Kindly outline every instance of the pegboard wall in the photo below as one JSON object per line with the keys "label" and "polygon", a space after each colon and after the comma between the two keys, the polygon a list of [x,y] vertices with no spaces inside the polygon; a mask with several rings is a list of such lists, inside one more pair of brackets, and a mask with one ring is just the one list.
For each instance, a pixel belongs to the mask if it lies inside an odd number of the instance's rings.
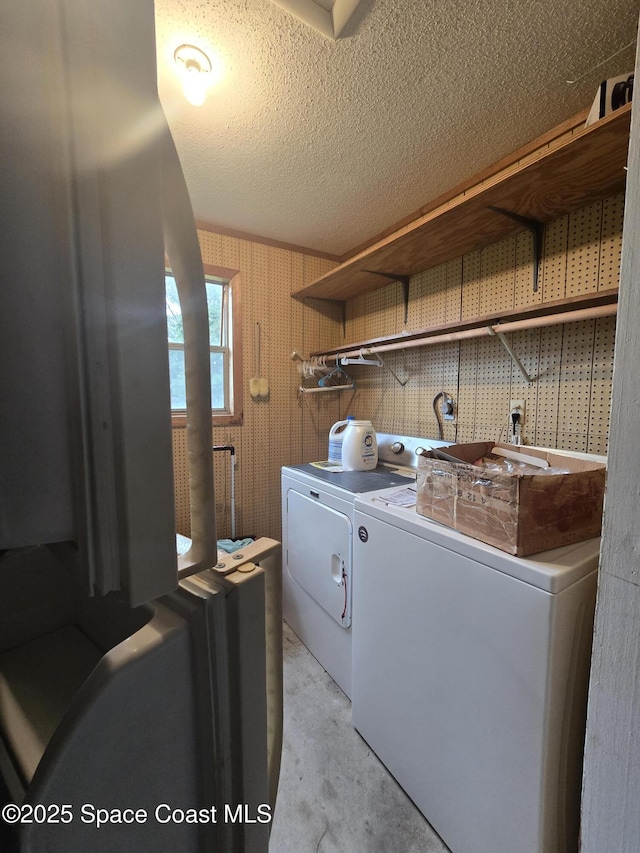
{"label": "pegboard wall", "polygon": [[[463,442],[507,438],[510,400],[525,400],[523,436],[527,443],[599,453],[607,452],[615,328],[615,317],[518,332],[510,336],[510,342],[534,382],[528,383],[497,339],[488,337],[391,353],[383,358],[407,384],[401,385],[389,371],[355,367],[358,390],[349,410],[361,417],[370,417],[379,430],[438,437],[438,426],[431,402],[439,391],[445,391],[456,400],[456,423],[444,422],[444,439]],[[347,342],[412,330],[617,287],[619,278],[624,196],[619,195],[591,205],[552,222],[546,227],[538,290],[533,292],[533,248],[531,234],[524,232],[412,277],[407,326],[402,323],[402,294],[398,285],[348,302]],[[375,330],[367,332],[367,316],[375,317]]]}
{"label": "pegboard wall", "polygon": [[[358,386],[354,393],[299,395],[300,374],[290,356],[293,349],[304,355],[342,344],[468,318],[613,287],[618,285],[624,198],[620,194],[547,224],[537,293],[533,292],[533,252],[531,236],[524,232],[411,278],[408,322],[405,328],[401,286],[395,283],[348,302],[344,337],[339,306],[320,300],[298,301],[290,295],[334,267],[333,261],[282,248],[199,230],[204,263],[240,270],[242,287],[244,425],[213,429],[212,444],[232,444],[236,449],[236,535],[281,537],[280,470],[283,465],[326,458],[329,427],[347,414],[371,419],[377,430],[437,437],[438,429],[431,401],[443,389],[456,400],[456,422],[444,422],[444,439],[455,441],[494,440],[506,436],[510,399],[525,399],[524,437],[527,443],[600,453],[607,451],[615,327],[615,317],[518,332],[509,339],[534,383],[528,384],[497,339],[488,337],[383,354],[385,368],[348,367]],[[187,536],[190,531],[186,431],[178,427],[174,431],[177,530]],[[216,514],[219,539],[230,535],[229,455],[215,454]],[[252,400],[247,387],[255,365],[253,329],[258,320],[261,328],[261,372],[269,380],[270,394],[265,400]]]}

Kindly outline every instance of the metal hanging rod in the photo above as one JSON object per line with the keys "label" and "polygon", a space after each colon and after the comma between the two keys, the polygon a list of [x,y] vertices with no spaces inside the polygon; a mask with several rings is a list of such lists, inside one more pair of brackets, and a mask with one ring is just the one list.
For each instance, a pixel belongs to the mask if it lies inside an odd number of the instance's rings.
{"label": "metal hanging rod", "polygon": [[307,387],[299,386],[299,391],[306,394],[311,393],[334,392],[352,390],[356,390],[356,383],[352,382],[351,384],[339,385],[320,387]]}
{"label": "metal hanging rod", "polygon": [[356,350],[346,350],[330,356],[344,358],[357,357],[361,354],[368,355],[406,349],[481,337],[485,335],[503,334],[512,332],[592,319],[615,315],[617,310],[616,302],[579,309],[500,323],[421,337],[365,347],[360,347]]}

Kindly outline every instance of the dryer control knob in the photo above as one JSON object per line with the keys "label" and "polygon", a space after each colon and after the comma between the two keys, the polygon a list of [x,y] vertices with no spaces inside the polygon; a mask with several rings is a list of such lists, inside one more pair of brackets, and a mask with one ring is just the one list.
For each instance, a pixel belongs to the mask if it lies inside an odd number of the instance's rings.
{"label": "dryer control knob", "polygon": [[398,441],[392,444],[390,450],[395,454],[399,454],[404,451],[404,444]]}
{"label": "dryer control knob", "polygon": [[417,447],[415,452],[417,456],[421,455],[426,452],[425,448],[421,447]]}

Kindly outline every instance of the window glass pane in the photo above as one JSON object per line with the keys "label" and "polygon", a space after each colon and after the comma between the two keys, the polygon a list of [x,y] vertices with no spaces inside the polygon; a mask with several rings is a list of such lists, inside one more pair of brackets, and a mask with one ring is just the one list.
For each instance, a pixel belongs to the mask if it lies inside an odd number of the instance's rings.
{"label": "window glass pane", "polygon": [[186,394],[185,379],[184,356],[184,350],[169,349],[169,356],[170,384],[171,405],[172,409],[186,409]]}
{"label": "window glass pane", "polygon": [[209,339],[210,346],[223,346],[222,334],[223,326],[222,319],[223,297],[223,285],[215,282],[206,281],[205,284],[207,296],[209,319]]}
{"label": "window glass pane", "polygon": [[184,343],[184,336],[181,310],[175,281],[173,276],[165,276],[166,296],[166,307],[168,334],[168,340],[172,343]]}
{"label": "window glass pane", "polygon": [[[228,331],[231,318],[228,315],[230,304],[226,297],[227,283],[216,279],[204,281],[209,318],[209,346],[222,351],[210,352],[212,409],[219,413],[225,413],[230,405],[230,360]],[[184,368],[184,335],[182,315],[175,278],[168,272],[165,277],[167,325],[168,329],[171,406],[173,411],[184,411],[186,407],[186,386]]]}
{"label": "window glass pane", "polygon": [[[172,409],[186,409],[186,396],[184,362],[184,351],[171,349],[169,356],[171,403]],[[222,410],[225,406],[224,381],[224,353],[210,353],[211,384],[212,408]]]}
{"label": "window glass pane", "polygon": [[211,383],[212,409],[225,409],[224,379],[224,354],[220,352],[210,353],[211,371]]}

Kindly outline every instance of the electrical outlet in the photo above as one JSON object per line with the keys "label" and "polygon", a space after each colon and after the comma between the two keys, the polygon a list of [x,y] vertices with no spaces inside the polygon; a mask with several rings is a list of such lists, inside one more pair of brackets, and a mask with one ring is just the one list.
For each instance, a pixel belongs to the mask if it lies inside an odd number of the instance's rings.
{"label": "electrical outlet", "polygon": [[510,417],[515,413],[519,414],[520,418],[519,422],[522,427],[525,417],[525,400],[510,400]]}
{"label": "electrical outlet", "polygon": [[441,408],[443,419],[452,421],[455,420],[455,408],[454,400],[450,396],[445,393],[442,401]]}

